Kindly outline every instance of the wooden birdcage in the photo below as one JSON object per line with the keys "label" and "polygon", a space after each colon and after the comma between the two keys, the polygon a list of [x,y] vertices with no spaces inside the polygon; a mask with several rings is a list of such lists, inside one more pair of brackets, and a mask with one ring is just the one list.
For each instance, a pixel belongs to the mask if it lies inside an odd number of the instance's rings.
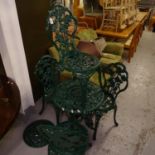
{"label": "wooden birdcage", "polygon": [[109,29],[115,31],[119,31],[125,28],[129,25],[130,25],[135,22],[136,18],[137,10],[137,0],[99,0],[100,4],[103,8],[103,19],[102,23],[100,27],[100,29]]}

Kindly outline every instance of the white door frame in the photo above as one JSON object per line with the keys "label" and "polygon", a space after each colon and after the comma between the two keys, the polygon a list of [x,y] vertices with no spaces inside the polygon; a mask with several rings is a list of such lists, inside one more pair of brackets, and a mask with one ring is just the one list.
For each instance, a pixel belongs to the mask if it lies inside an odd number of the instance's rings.
{"label": "white door frame", "polygon": [[20,27],[17,12],[15,0],[0,0],[0,51],[5,70],[8,77],[13,79],[16,83],[17,84],[20,91],[21,101],[22,106],[21,107],[21,112],[24,113],[24,112],[29,106],[33,106],[34,105],[34,101],[33,97],[32,92],[28,70],[23,44]]}

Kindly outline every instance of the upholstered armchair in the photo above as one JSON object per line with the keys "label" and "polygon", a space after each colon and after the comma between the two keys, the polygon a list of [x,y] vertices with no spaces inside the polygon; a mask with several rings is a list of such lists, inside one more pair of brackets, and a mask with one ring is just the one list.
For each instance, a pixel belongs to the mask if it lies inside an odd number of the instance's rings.
{"label": "upholstered armchair", "polygon": [[[120,43],[114,42],[107,42],[103,39],[105,38],[98,38],[97,34],[96,34],[95,30],[91,29],[82,29],[77,35],[80,39],[81,40],[77,46],[82,50],[87,51],[89,54],[94,55],[100,58],[100,62],[103,64],[109,64],[113,63],[122,62],[122,56],[124,49],[124,45]],[[92,50],[90,49],[91,47],[92,49]],[[88,51],[87,49],[88,47]]]}
{"label": "upholstered armchair", "polygon": [[100,62],[103,64],[109,64],[113,63],[122,62],[122,57],[124,50],[124,45],[120,43],[114,42],[107,42],[107,44],[105,48],[103,49],[101,59],[100,57]]}

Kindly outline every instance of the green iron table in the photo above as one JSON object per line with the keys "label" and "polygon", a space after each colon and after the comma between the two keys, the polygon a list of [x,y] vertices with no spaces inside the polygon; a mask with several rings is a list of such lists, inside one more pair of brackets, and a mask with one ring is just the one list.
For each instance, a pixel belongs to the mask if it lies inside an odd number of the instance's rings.
{"label": "green iron table", "polygon": [[[90,115],[96,115],[100,106],[104,104],[105,96],[103,90],[99,87],[101,86],[95,85],[95,84],[91,82],[87,82],[87,85],[85,85],[85,91],[83,95],[83,93],[81,85],[81,80],[77,79],[70,79],[72,80],[67,80],[60,83],[57,87],[54,93],[52,98],[49,98],[49,102],[53,102],[54,105],[57,110],[56,111],[57,123],[59,123],[59,121],[60,113],[63,112],[67,113],[69,119],[75,119],[82,120],[86,117]],[[96,125],[94,129],[94,133],[93,136],[95,140],[96,138],[96,134],[98,125]]]}

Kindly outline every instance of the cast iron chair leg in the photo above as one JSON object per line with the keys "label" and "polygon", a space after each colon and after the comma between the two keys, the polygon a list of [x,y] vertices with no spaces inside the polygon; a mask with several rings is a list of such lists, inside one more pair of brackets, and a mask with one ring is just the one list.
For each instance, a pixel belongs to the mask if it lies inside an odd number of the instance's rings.
{"label": "cast iron chair leg", "polygon": [[56,108],[55,107],[56,115],[56,121],[58,125],[60,122],[60,110]]}
{"label": "cast iron chair leg", "polygon": [[97,131],[99,123],[101,116],[98,115],[98,117],[96,114],[95,118],[96,116],[95,120],[95,124],[93,136],[93,140],[96,140]]}
{"label": "cast iron chair leg", "polygon": [[43,94],[42,101],[42,107],[39,113],[40,116],[43,112],[45,108],[45,96]]}
{"label": "cast iron chair leg", "polygon": [[114,113],[113,117],[114,115],[114,123],[117,128],[118,124],[116,120],[117,107],[117,105],[115,103]]}

